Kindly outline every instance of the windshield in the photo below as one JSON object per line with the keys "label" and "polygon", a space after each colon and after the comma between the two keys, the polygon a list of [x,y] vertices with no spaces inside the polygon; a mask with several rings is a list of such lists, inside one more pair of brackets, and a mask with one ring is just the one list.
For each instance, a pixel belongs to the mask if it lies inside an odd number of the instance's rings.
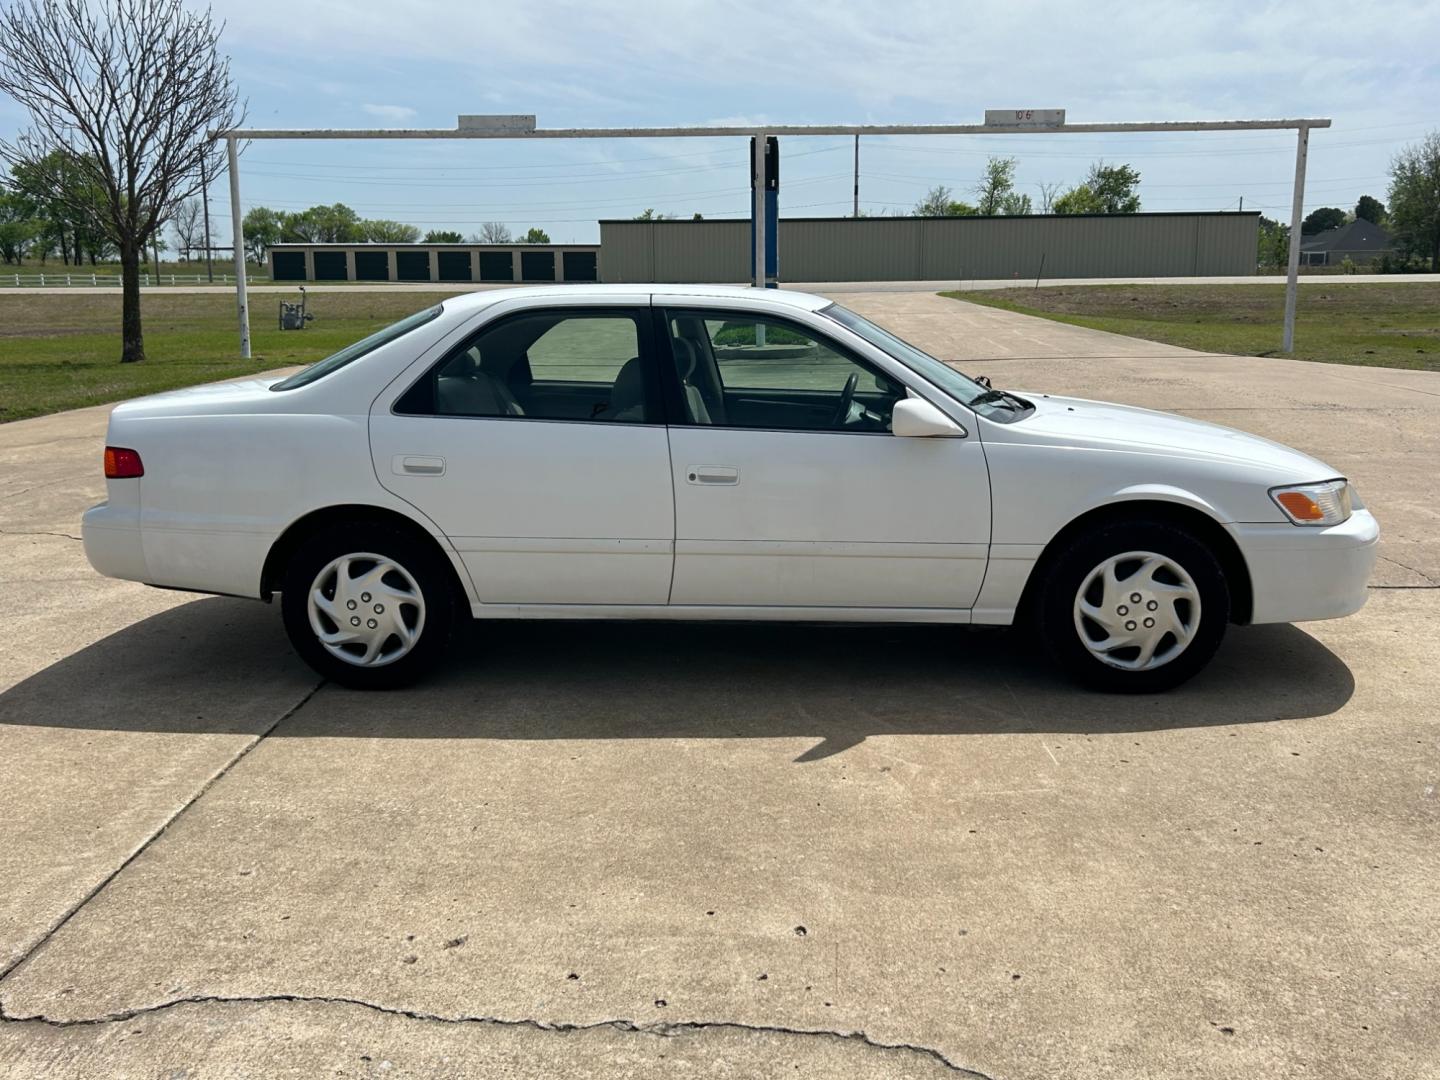
{"label": "windshield", "polygon": [[272,385],[270,389],[276,391],[284,391],[307,385],[333,372],[372,351],[395,340],[414,329],[436,318],[442,311],[442,305],[437,305],[406,317],[364,338]]}
{"label": "windshield", "polygon": [[[988,391],[986,387],[879,326],[838,304],[832,304],[818,312],[844,326],[923,376],[929,381],[963,404],[969,406]],[[977,407],[983,409],[987,403],[982,401]]]}

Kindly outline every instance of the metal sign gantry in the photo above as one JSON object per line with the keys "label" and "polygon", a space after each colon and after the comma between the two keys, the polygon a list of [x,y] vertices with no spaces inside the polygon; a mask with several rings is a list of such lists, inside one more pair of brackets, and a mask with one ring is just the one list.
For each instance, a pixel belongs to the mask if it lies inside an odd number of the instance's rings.
{"label": "metal sign gantry", "polygon": [[[1293,348],[1305,175],[1310,130],[1332,126],[1329,118],[1259,120],[1063,123],[1063,110],[1019,110],[1026,115],[1018,123],[954,124],[765,125],[762,129],[740,126],[694,126],[639,128],[539,128],[533,115],[480,116],[460,115],[455,129],[231,129],[214,133],[227,142],[241,356],[251,357],[247,286],[239,179],[238,144],[241,140],[342,140],[706,138],[729,137],[754,139],[756,147],[764,147],[769,137],[793,136],[986,135],[1189,132],[1252,130],[1296,130],[1297,144],[1289,244],[1282,351],[1290,352]],[[764,288],[767,244],[766,181],[766,153],[755,153],[752,164],[752,267],[755,286]],[[1036,122],[1035,114],[1048,114],[1061,118],[1059,123]]]}

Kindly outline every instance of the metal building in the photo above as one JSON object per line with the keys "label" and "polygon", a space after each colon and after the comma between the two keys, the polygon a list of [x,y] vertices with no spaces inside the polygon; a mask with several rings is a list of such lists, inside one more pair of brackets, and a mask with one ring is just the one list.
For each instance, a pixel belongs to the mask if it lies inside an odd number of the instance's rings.
{"label": "metal building", "polygon": [[[1257,272],[1258,212],[1194,212],[1121,215],[1047,215],[941,218],[782,218],[779,230],[779,273],[781,282],[1070,278],[1246,275]],[[748,221],[601,220],[602,278],[608,282],[743,282],[751,278],[750,225]]]}
{"label": "metal building", "polygon": [[598,281],[598,245],[484,244],[359,244],[275,244],[267,252],[272,281],[517,282]]}

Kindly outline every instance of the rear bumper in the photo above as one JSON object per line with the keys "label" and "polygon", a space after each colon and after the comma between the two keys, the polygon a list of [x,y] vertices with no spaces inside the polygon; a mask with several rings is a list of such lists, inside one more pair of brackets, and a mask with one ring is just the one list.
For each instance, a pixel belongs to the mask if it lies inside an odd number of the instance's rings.
{"label": "rear bumper", "polygon": [[121,507],[103,503],[88,510],[82,517],[82,536],[86,557],[94,569],[105,576],[144,582],[147,576],[138,507]]}
{"label": "rear bumper", "polygon": [[1242,552],[1250,572],[1253,592],[1252,624],[1320,620],[1341,617],[1357,611],[1366,603],[1368,583],[1377,558],[1378,523],[1368,510],[1359,509],[1342,525],[1325,528],[1300,527],[1287,524],[1238,524],[1227,526]]}

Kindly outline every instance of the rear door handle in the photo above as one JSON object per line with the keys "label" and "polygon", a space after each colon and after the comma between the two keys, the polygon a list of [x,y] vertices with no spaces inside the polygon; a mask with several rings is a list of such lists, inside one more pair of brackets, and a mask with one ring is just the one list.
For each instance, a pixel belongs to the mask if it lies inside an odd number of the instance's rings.
{"label": "rear door handle", "polygon": [[440,476],[446,472],[446,463],[444,457],[419,455],[396,455],[392,460],[392,471],[398,475]]}
{"label": "rear door handle", "polygon": [[698,485],[711,486],[736,485],[739,481],[738,468],[726,466],[704,465],[692,465],[687,467],[686,472],[687,482]]}

